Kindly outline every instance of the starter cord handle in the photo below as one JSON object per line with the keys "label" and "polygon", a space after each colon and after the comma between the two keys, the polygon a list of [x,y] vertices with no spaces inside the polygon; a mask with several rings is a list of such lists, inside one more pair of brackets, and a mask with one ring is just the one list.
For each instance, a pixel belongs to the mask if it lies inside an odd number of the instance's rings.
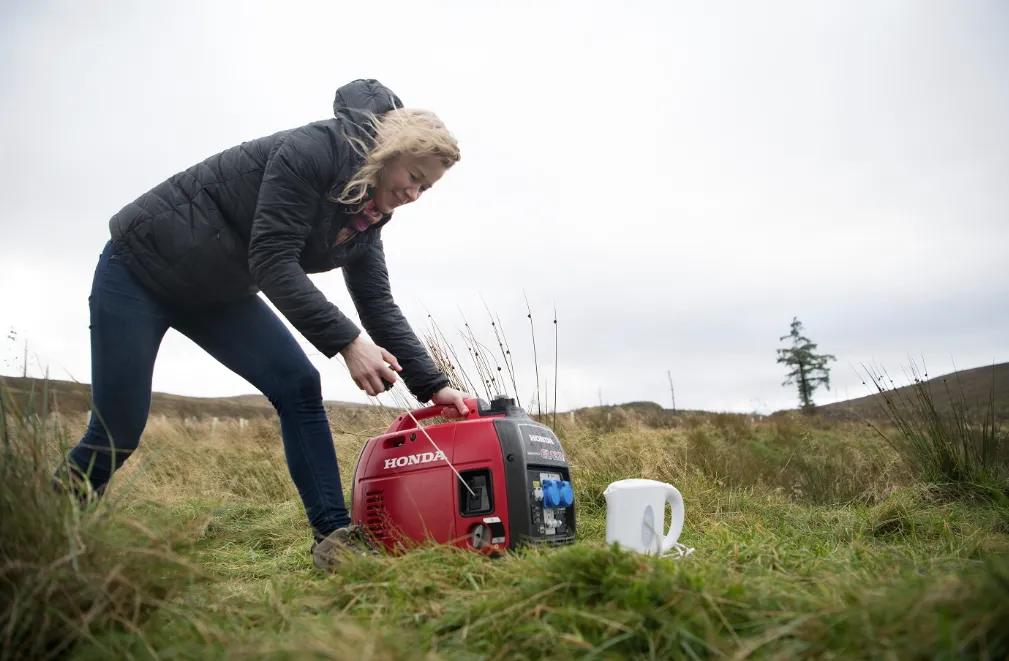
{"label": "starter cord handle", "polygon": [[[418,409],[399,415],[393,422],[388,429],[386,433],[395,433],[418,427],[417,422],[436,417],[442,414],[447,405],[434,405],[427,407]],[[479,418],[478,398],[465,398],[464,402],[468,410],[467,414],[463,417],[455,420],[469,420]]]}

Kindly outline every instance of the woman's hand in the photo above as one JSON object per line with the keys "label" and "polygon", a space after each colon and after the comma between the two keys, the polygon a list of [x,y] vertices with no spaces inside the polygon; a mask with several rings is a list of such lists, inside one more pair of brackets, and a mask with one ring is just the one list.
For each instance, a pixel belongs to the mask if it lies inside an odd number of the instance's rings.
{"label": "woman's hand", "polygon": [[468,395],[450,387],[445,387],[435,392],[431,399],[432,404],[441,405],[446,407],[442,413],[442,417],[449,418],[456,418],[464,416],[468,413],[468,408],[464,401]]}
{"label": "woman's hand", "polygon": [[401,367],[396,359],[390,352],[359,336],[340,352],[346,363],[355,384],[370,396],[377,396],[385,391],[386,387],[384,381],[394,385],[397,379],[395,371],[402,371]]}

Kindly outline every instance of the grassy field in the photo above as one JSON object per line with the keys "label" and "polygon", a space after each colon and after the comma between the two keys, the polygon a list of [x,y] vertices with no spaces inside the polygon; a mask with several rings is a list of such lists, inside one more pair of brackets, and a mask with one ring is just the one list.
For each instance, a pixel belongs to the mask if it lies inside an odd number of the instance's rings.
{"label": "grassy field", "polygon": [[[63,444],[76,442],[84,418],[51,421],[8,414],[2,451],[0,513],[0,658],[147,659],[766,659],[1005,659],[1009,654],[1009,489],[1004,441],[991,469],[944,480],[903,457],[914,448],[890,427],[880,427],[892,443],[864,424],[780,414],[770,417],[691,413],[654,419],[641,412],[614,409],[559,417],[559,433],[572,462],[581,542],[568,548],[517,553],[495,560],[440,548],[420,549],[404,556],[354,559],[340,575],[324,576],[311,570],[308,526],[285,466],[276,422],[258,418],[242,429],[235,420],[193,424],[152,418],[140,450],[116,476],[104,500],[81,514],[50,492],[45,483]],[[604,545],[604,489],[610,481],[633,476],[671,481],[685,495],[686,521],[680,542],[695,549],[689,557],[658,559],[619,552]],[[346,488],[363,438],[384,428],[390,417],[376,413],[339,411],[331,420]]]}

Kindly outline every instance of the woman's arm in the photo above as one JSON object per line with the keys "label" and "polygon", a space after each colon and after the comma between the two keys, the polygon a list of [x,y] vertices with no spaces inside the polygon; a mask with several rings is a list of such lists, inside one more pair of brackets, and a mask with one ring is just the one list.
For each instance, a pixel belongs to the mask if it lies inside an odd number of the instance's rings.
{"label": "woman's arm", "polygon": [[436,392],[449,385],[449,380],[435,365],[428,352],[410,326],[393,298],[382,242],[378,240],[357,259],[343,268],[346,285],[364,326],[371,338],[380,346],[388,350],[399,361],[404,381],[412,394],[421,402],[428,402]]}
{"label": "woman's arm", "polygon": [[249,269],[259,288],[284,316],[323,354],[331,359],[360,335],[360,329],[318,290],[299,263],[299,256],[312,229],[313,221],[329,187],[334,158],[323,128],[309,125],[291,133],[268,161],[264,173],[252,226],[248,255]]}

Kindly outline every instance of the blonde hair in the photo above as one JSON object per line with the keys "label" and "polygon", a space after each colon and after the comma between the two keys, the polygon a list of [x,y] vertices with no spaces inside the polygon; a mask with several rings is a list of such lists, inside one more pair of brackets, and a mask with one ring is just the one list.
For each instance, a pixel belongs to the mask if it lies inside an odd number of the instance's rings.
{"label": "blonde hair", "polygon": [[372,117],[370,121],[374,136],[374,142],[370,149],[359,139],[348,136],[352,144],[364,157],[364,163],[344,186],[343,190],[333,201],[350,205],[362,205],[368,193],[368,189],[376,184],[379,173],[388,160],[402,153],[408,153],[418,156],[436,156],[447,169],[460,160],[460,149],[455,139],[440,119],[432,112],[420,109],[400,108],[391,110],[379,117]]}

